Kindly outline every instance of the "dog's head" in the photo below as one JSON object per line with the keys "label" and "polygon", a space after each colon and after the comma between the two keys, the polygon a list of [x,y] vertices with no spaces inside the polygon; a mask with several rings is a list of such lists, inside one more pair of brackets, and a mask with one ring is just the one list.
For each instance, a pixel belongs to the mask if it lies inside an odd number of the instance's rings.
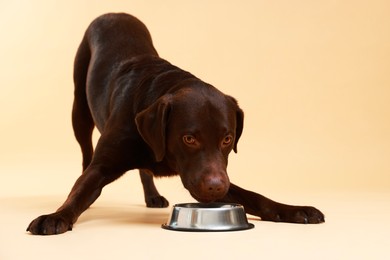
{"label": "dog's head", "polygon": [[235,99],[220,92],[211,86],[204,84],[198,87],[185,88],[173,94],[168,94],[159,98],[156,102],[136,116],[136,122],[139,133],[153,151],[156,161],[166,161],[173,170],[180,175],[182,182],[194,198],[202,202],[210,202],[224,197],[229,188],[230,184],[226,169],[228,162],[228,155],[233,150],[237,153],[237,144],[243,129],[243,114]]}

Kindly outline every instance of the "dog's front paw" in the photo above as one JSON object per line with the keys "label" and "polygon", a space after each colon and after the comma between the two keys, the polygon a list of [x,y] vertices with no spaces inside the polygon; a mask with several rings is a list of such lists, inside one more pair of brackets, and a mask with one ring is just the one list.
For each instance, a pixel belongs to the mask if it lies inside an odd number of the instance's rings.
{"label": "dog's front paw", "polygon": [[313,207],[309,206],[287,206],[279,208],[275,211],[271,210],[267,211],[261,218],[263,220],[278,222],[298,223],[305,224],[316,224],[325,222],[325,217],[323,213],[317,209]]}
{"label": "dog's front paw", "polygon": [[169,203],[167,199],[164,198],[166,197],[160,196],[152,196],[154,197],[149,197],[145,199],[146,205],[147,207],[154,208],[165,208],[169,206]]}
{"label": "dog's front paw", "polygon": [[65,217],[59,212],[47,215],[43,215],[37,218],[31,222],[26,231],[28,231],[35,235],[52,235],[64,233],[71,230],[73,225],[70,220],[69,220]]}

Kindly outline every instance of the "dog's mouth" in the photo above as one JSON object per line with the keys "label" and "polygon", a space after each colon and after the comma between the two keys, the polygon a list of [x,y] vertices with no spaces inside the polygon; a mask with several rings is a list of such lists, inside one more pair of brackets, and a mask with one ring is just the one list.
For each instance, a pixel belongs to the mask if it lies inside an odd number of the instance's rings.
{"label": "dog's mouth", "polygon": [[219,198],[205,197],[200,197],[191,192],[190,191],[191,196],[196,200],[199,202],[204,203],[209,203],[214,202]]}
{"label": "dog's mouth", "polygon": [[223,199],[226,195],[229,189],[228,187],[225,189],[220,190],[217,192],[206,192],[205,194],[203,193],[196,192],[189,190],[190,193],[193,198],[199,202],[204,203],[208,203],[215,202],[215,201]]}
{"label": "dog's mouth", "polygon": [[229,191],[230,183],[229,179],[226,173],[224,174],[215,175],[208,174],[204,177],[199,179],[194,180],[189,178],[185,179],[186,178],[181,178],[184,186],[189,192],[194,199],[202,203],[208,203],[223,199]]}

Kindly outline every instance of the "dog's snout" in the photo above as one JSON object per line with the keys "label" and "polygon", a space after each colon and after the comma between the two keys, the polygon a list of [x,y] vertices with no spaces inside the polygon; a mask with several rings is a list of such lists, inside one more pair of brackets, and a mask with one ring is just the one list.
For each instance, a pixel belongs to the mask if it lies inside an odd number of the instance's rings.
{"label": "dog's snout", "polygon": [[181,171],[187,173],[180,175],[185,188],[189,190],[193,198],[200,202],[207,203],[223,199],[229,191],[230,181],[228,175],[226,171],[226,162],[219,156],[207,156],[211,158],[210,161],[204,161],[200,166],[196,165],[198,167],[189,167],[190,171]]}
{"label": "dog's snout", "polygon": [[224,189],[224,185],[221,179],[213,179],[208,181],[207,181],[205,186],[204,189],[207,192],[219,192]]}
{"label": "dog's snout", "polygon": [[218,199],[223,197],[227,192],[229,187],[229,183],[224,180],[224,179],[216,177],[211,177],[204,180],[203,185],[201,185],[201,194],[203,194],[207,197],[211,199]]}

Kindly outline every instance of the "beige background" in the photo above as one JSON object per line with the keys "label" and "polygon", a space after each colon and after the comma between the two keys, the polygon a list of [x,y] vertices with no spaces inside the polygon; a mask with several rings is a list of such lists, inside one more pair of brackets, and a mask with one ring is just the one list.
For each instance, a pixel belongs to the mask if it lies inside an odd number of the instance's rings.
{"label": "beige background", "polygon": [[[58,238],[34,238],[22,232],[29,221],[39,214],[52,211],[61,203],[81,170],[81,155],[72,131],[70,117],[73,91],[72,68],[75,53],[86,27],[98,15],[108,12],[128,12],[140,18],[149,28],[160,56],[237,98],[245,113],[245,128],[238,147],[239,153],[230,155],[229,173],[233,182],[284,202],[314,204],[325,211],[328,223],[309,229],[294,225],[276,225],[258,222],[254,231],[233,234],[231,239],[214,234],[180,235],[169,233],[175,243],[184,243],[182,237],[201,245],[217,239],[223,244],[232,242],[244,256],[270,255],[274,246],[280,257],[290,251],[282,249],[291,246],[296,254],[304,258],[306,250],[337,259],[368,257],[375,253],[378,258],[384,257],[386,241],[385,229],[390,232],[387,222],[390,198],[390,1],[363,1],[228,1],[88,1],[0,0],[0,76],[1,82],[0,119],[0,201],[7,232],[0,234],[0,259],[17,259],[24,253],[56,250],[69,245],[80,255],[84,251],[74,242],[105,234],[113,245],[120,245],[111,234],[127,236],[129,245],[137,239],[129,233],[167,236],[167,232],[157,228],[167,215],[155,213],[156,220],[146,227],[129,216],[134,214],[143,219],[142,194],[138,176],[130,173],[106,189],[97,207],[86,214],[86,223],[78,225],[76,231]],[[157,180],[161,192],[173,203],[191,200],[179,180]],[[165,256],[140,246],[124,253],[107,246],[121,256],[134,252],[142,259],[156,259]],[[347,224],[354,232],[343,240],[337,235]],[[93,242],[85,242],[92,251],[100,251]],[[277,238],[288,236],[289,240],[272,243]],[[143,246],[149,238],[137,235]],[[258,242],[268,246],[260,250],[255,246]],[[133,230],[119,234],[129,224]],[[304,236],[306,231],[320,243]],[[29,250],[20,252],[20,243]],[[299,242],[311,245],[311,249],[305,248]],[[210,255],[217,255],[217,251],[209,249]],[[94,224],[86,233],[82,229]]]}

